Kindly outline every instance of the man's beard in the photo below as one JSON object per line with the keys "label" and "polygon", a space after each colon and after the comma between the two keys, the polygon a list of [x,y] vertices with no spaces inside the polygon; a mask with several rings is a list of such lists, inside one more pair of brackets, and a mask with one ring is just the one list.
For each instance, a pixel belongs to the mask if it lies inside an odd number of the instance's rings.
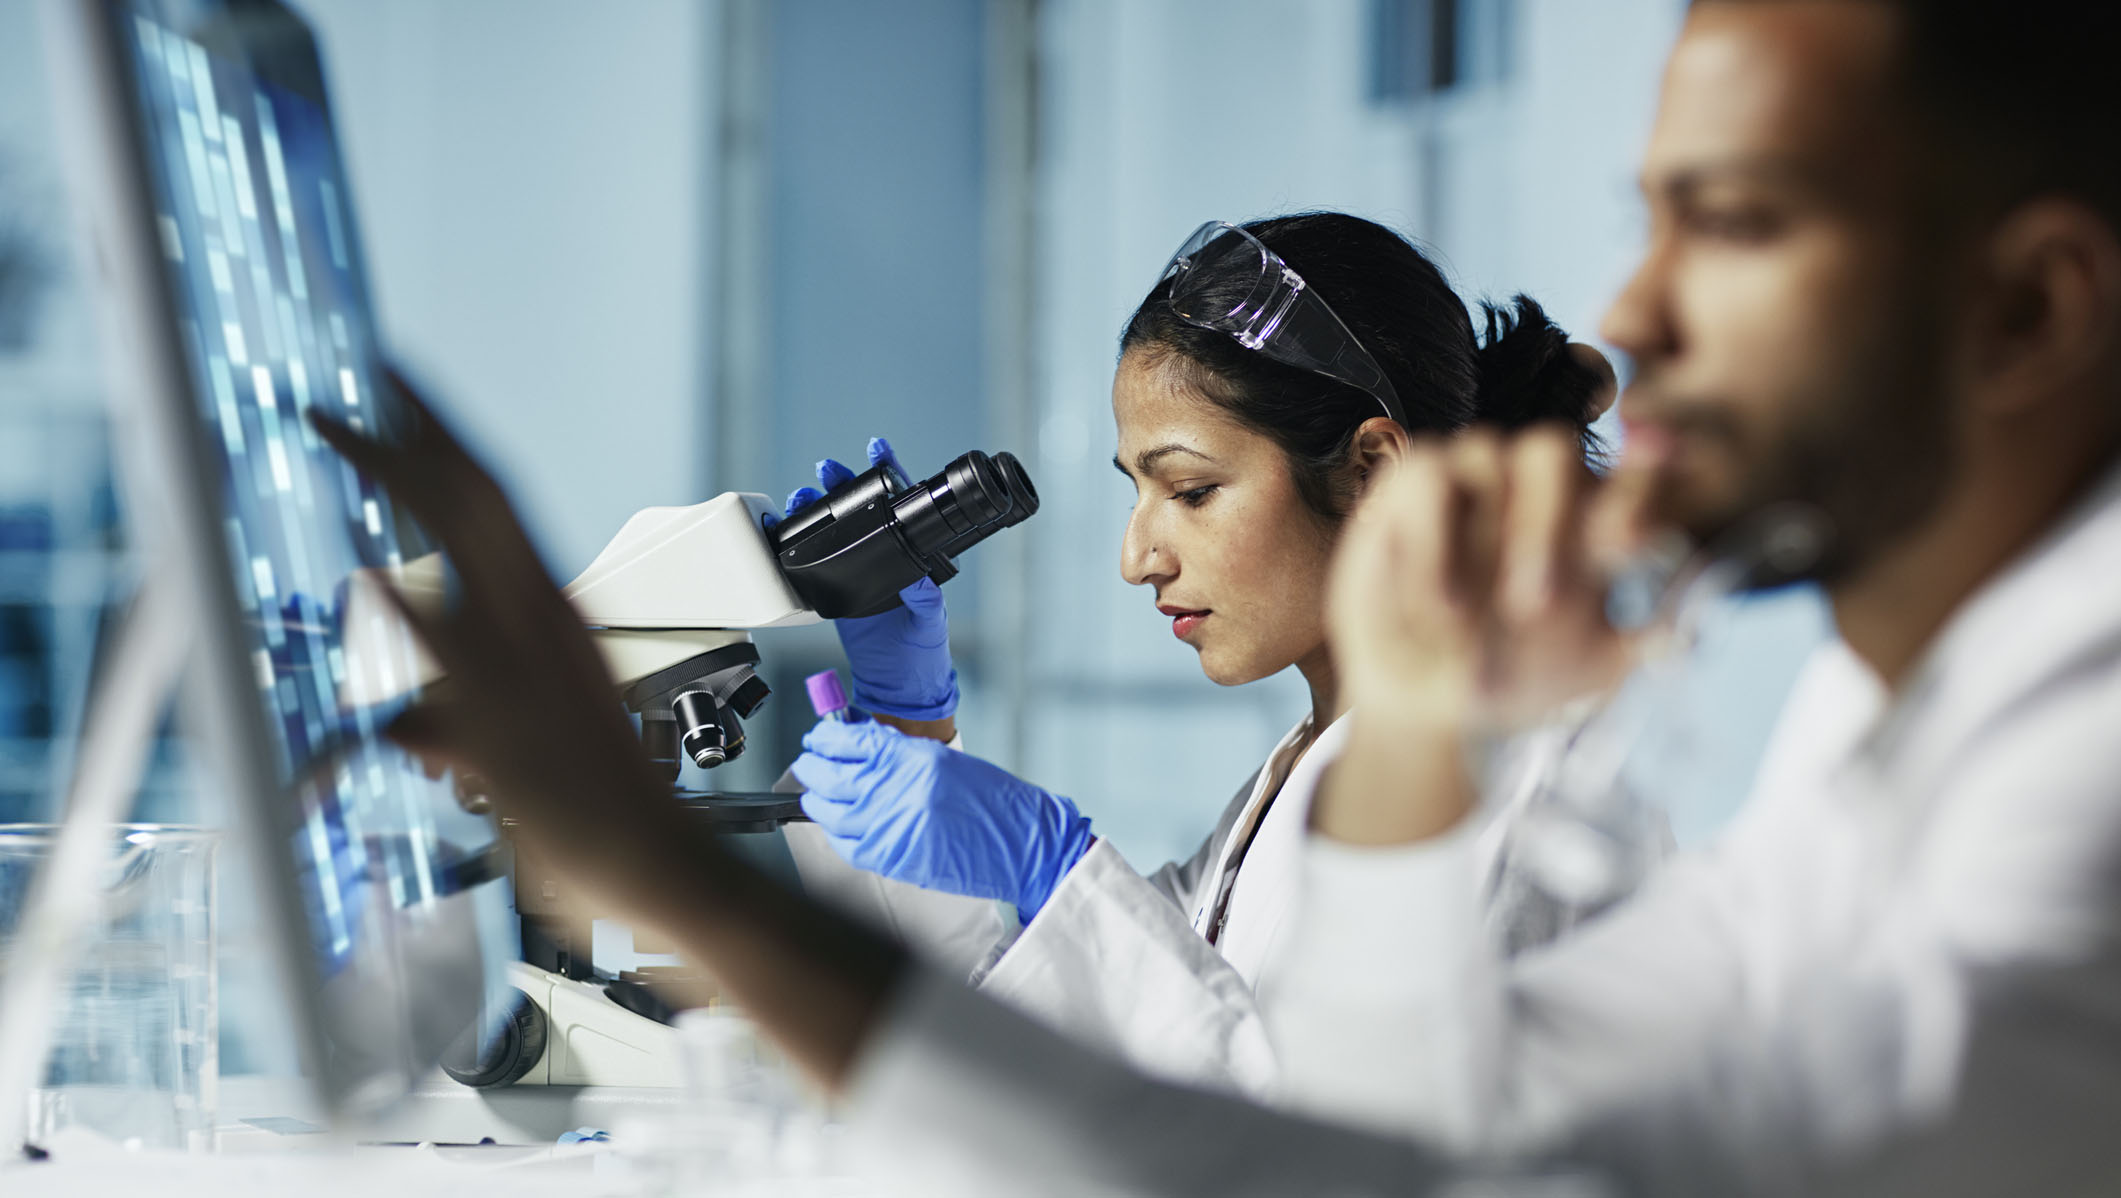
{"label": "man's beard", "polygon": [[[1872,350],[1778,407],[1787,416],[1775,427],[1743,426],[1713,411],[1678,418],[1678,428],[1726,449],[1743,474],[1729,499],[1713,507],[1670,512],[1697,547],[1739,566],[1743,587],[1758,589],[1802,581],[1833,585],[1859,574],[1931,516],[1942,503],[1958,471],[1951,399],[1941,379],[1945,345],[1933,322],[1912,320],[1873,342]],[[1786,544],[1793,524],[1804,524],[1805,552],[1777,557],[1769,550],[1779,536]]]}

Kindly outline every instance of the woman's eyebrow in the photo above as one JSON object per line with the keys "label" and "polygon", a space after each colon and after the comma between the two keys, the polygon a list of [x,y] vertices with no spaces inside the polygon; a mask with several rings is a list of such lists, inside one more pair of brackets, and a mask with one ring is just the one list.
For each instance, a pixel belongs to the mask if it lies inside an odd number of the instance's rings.
{"label": "woman's eyebrow", "polygon": [[1114,467],[1124,475],[1133,477],[1135,473],[1148,474],[1153,470],[1156,462],[1173,453],[1183,453],[1211,463],[1215,461],[1211,456],[1191,447],[1177,443],[1167,443],[1136,455],[1134,471],[1129,471],[1116,453],[1112,459]]}

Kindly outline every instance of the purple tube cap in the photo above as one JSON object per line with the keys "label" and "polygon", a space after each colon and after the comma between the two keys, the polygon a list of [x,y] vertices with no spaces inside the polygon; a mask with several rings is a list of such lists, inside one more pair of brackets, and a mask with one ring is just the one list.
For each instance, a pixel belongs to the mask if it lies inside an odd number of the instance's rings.
{"label": "purple tube cap", "polygon": [[825,717],[843,711],[851,706],[836,670],[827,670],[808,676],[805,680],[807,694],[816,716]]}

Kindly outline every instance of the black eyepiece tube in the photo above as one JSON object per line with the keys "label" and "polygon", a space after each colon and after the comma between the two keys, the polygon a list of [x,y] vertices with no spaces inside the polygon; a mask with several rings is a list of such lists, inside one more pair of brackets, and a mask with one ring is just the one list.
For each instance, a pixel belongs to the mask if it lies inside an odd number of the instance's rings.
{"label": "black eyepiece tube", "polygon": [[[974,519],[971,526],[940,547],[942,555],[952,558],[997,531],[1020,523],[1038,510],[1039,499],[1027,473],[1013,454],[1004,452],[990,459],[978,454],[969,454],[958,463],[979,456],[977,482],[965,488],[966,499],[961,506]],[[976,500],[970,497],[975,485],[979,494]]]}
{"label": "black eyepiece tube", "polygon": [[878,466],[846,483],[771,531],[783,575],[806,604],[820,615],[833,619],[876,614],[898,605],[898,591],[924,575],[941,584],[956,574],[955,557],[999,530],[1019,523],[1037,510],[1039,499],[1026,471],[1013,455],[970,451],[930,478],[912,487],[887,466]]}

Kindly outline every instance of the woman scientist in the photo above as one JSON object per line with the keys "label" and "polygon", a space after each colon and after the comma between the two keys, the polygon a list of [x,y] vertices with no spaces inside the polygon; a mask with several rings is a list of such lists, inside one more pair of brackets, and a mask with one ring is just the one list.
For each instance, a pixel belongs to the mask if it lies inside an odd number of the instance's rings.
{"label": "woman scientist", "polygon": [[[853,865],[920,887],[1013,902],[1024,926],[972,975],[982,989],[1164,1074],[1258,1091],[1274,1071],[1252,995],[1269,973],[1296,883],[1295,863],[1313,788],[1345,738],[1344,709],[1326,641],[1323,592],[1338,528],[1369,482],[1402,455],[1412,434],[1447,434],[1472,424],[1589,423],[1613,396],[1611,371],[1592,349],[1572,346],[1531,299],[1518,297],[1513,314],[1488,306],[1485,339],[1437,268],[1391,230],[1346,214],[1314,213],[1236,225],[1205,224],[1181,246],[1125,327],[1112,393],[1120,469],[1137,494],[1119,551],[1122,577],[1152,590],[1156,609],[1214,682],[1233,687],[1297,668],[1310,686],[1311,710],[1267,755],[1195,856],[1142,877],[1069,801],[951,747],[957,694],[940,591],[926,579],[905,591],[903,610],[837,622],[855,680],[855,701],[880,722],[819,723],[791,771],[807,791],[803,807]],[[1521,885],[1495,885],[1490,894],[1519,896],[1491,911],[1507,943],[1550,935],[1573,919]],[[852,474],[828,460],[819,479],[828,489]],[[789,499],[791,513],[820,495],[807,487]]]}

